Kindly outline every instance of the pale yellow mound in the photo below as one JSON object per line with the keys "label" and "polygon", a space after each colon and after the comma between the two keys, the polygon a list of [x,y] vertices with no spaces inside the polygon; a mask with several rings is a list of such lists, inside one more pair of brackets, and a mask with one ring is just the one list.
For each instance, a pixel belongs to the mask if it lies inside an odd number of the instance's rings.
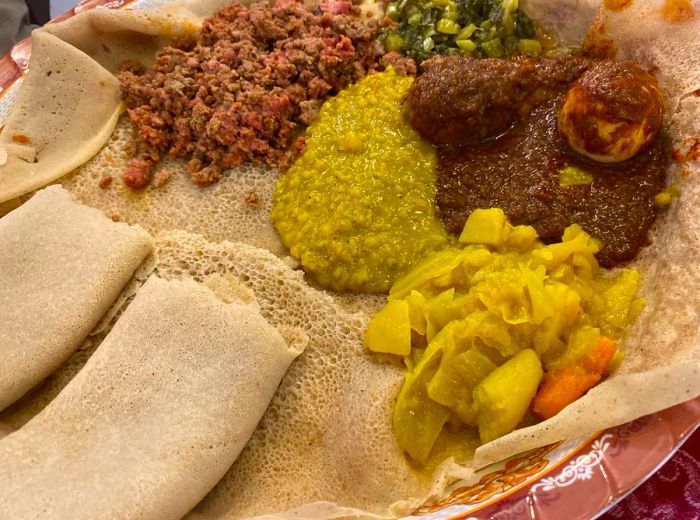
{"label": "pale yellow mound", "polygon": [[[166,230],[180,229],[203,235],[212,241],[228,240],[245,242],[271,251],[279,255],[287,255],[269,219],[273,192],[279,173],[273,169],[248,165],[228,172],[218,183],[206,188],[195,186],[185,172],[185,161],[167,158],[158,167],[171,171],[171,179],[161,188],[150,187],[140,192],[134,192],[122,184],[121,177],[132,155],[134,134],[130,121],[124,116],[105,147],[89,162],[61,181],[81,202],[100,209],[109,216],[118,216],[122,221],[137,223],[153,234]],[[100,181],[107,176],[112,176],[112,183],[105,189],[99,187]]]}

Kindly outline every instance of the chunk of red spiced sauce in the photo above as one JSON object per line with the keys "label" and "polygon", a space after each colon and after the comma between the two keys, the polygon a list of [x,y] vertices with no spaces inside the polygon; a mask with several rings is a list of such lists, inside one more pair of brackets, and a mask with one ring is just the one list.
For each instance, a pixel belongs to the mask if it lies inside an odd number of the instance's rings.
{"label": "chunk of red spiced sauce", "polygon": [[494,137],[506,131],[513,125],[525,119],[535,108],[563,91],[591,65],[592,61],[584,57],[570,56],[550,58],[537,58],[518,56],[510,58],[476,59],[459,56],[440,56],[423,63],[424,73],[414,82],[407,99],[407,114],[412,125],[423,137],[437,145],[457,145],[474,143],[486,138]]}
{"label": "chunk of red spiced sauce", "polygon": [[303,142],[298,142],[304,127],[314,118],[324,99],[362,78],[370,71],[383,69],[390,64],[403,73],[415,74],[415,63],[410,59],[384,54],[383,46],[377,39],[379,27],[376,22],[358,18],[359,9],[348,0],[327,0],[318,7],[310,7],[291,0],[279,0],[271,6],[263,2],[245,6],[234,4],[224,7],[204,23],[197,41],[164,48],[152,69],[145,70],[128,63],[119,74],[124,99],[138,138],[138,154],[125,173],[125,184],[133,186],[150,176],[143,161],[156,162],[165,155],[190,158],[186,168],[194,183],[204,186],[217,181],[225,170],[250,161],[283,168],[288,166],[303,148]]}
{"label": "chunk of red spiced sauce", "polygon": [[[573,152],[559,135],[556,128],[556,109],[561,97],[555,97],[533,111],[527,119],[496,140],[456,147],[440,147],[438,154],[436,201],[440,218],[450,232],[460,233],[472,211],[478,208],[501,207],[514,225],[524,224],[533,226],[542,240],[547,243],[560,240],[566,227],[575,223],[602,242],[602,249],[596,256],[603,267],[612,267],[633,259],[648,240],[648,231],[654,221],[657,211],[654,198],[663,188],[670,156],[668,139],[662,134],[647,148],[632,158],[620,163],[601,163],[590,160]],[[560,186],[559,174],[565,166],[573,166],[589,173],[593,177],[590,184],[565,187]]]}

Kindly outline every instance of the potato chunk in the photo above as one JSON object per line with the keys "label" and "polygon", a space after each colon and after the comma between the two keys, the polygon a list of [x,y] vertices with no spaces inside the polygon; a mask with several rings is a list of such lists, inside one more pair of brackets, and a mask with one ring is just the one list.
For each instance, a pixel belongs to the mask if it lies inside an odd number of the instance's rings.
{"label": "potato chunk", "polygon": [[477,412],[477,421],[481,441],[485,443],[495,439],[513,430],[525,415],[535,395],[543,373],[540,361],[534,350],[528,349],[522,351],[494,370],[475,388],[473,396]]}
{"label": "potato chunk", "polygon": [[[442,349],[436,345],[428,348],[417,365],[407,373],[402,387],[393,410],[393,424],[398,443],[408,454],[412,458],[421,464],[425,464],[435,441],[449,417],[449,410],[431,399],[427,394],[426,386],[438,368],[442,355]],[[415,420],[416,416],[420,416],[421,420]]]}
{"label": "potato chunk", "polygon": [[[643,308],[643,299],[635,297],[641,279],[634,269],[605,274],[594,257],[601,244],[577,225],[568,226],[559,243],[545,244],[538,240],[535,230],[528,226],[511,226],[500,209],[475,209],[466,224],[462,249],[452,248],[431,254],[393,285],[386,306],[371,322],[366,335],[366,345],[375,352],[405,353],[406,377],[394,409],[394,426],[400,448],[419,464],[428,459],[441,432],[446,435],[477,428],[484,443],[506,434],[520,424],[529,407],[543,418],[576,399],[618,366],[623,356],[617,349],[608,349],[605,356],[591,356],[591,347],[604,335],[614,344],[624,338],[624,330]],[[545,370],[550,376],[545,375],[539,409],[532,403]]]}
{"label": "potato chunk", "polygon": [[411,325],[409,315],[409,303],[404,300],[394,300],[387,303],[385,307],[373,317],[368,326],[365,335],[365,343],[368,349],[374,352],[395,354],[405,356],[411,354]]}

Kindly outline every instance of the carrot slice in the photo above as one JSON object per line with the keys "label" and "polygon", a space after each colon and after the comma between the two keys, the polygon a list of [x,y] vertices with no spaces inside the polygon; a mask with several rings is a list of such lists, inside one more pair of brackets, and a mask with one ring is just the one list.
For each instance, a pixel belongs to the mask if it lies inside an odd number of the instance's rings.
{"label": "carrot slice", "polygon": [[594,372],[600,374],[604,373],[607,367],[617,350],[616,342],[607,336],[599,336],[589,352],[580,360],[581,364],[590,372]]}
{"label": "carrot slice", "polygon": [[581,359],[575,363],[553,372],[547,372],[544,377],[543,382],[533,401],[533,409],[535,413],[544,419],[554,416],[566,406],[580,397],[600,381],[605,370],[617,349],[615,341],[605,336],[600,336],[596,341],[589,352]]}

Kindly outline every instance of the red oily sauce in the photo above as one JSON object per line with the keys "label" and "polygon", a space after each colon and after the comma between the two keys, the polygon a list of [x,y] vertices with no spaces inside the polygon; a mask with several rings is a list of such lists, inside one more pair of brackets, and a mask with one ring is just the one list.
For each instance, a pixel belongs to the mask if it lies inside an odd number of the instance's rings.
{"label": "red oily sauce", "polygon": [[673,23],[682,22],[692,19],[695,14],[693,6],[689,0],[666,0],[661,8],[661,16],[665,21]]}
{"label": "red oily sauce", "polygon": [[[664,188],[666,170],[670,157],[670,146],[662,133],[645,149],[629,160],[618,163],[601,163],[586,159],[572,151],[557,132],[556,119],[562,96],[557,96],[537,108],[523,121],[500,137],[484,142],[440,149],[437,182],[437,201],[439,216],[450,232],[459,233],[471,212],[478,208],[501,207],[513,224],[533,225],[544,242],[559,240],[567,226],[576,223],[604,244],[597,257],[603,267],[611,267],[634,258],[648,240],[648,231],[656,216],[655,196]],[[567,166],[574,166],[589,173],[593,179],[590,184],[560,187],[559,172]]]}
{"label": "red oily sauce", "polygon": [[606,9],[618,12],[624,10],[633,4],[633,0],[604,0],[603,4]]}

